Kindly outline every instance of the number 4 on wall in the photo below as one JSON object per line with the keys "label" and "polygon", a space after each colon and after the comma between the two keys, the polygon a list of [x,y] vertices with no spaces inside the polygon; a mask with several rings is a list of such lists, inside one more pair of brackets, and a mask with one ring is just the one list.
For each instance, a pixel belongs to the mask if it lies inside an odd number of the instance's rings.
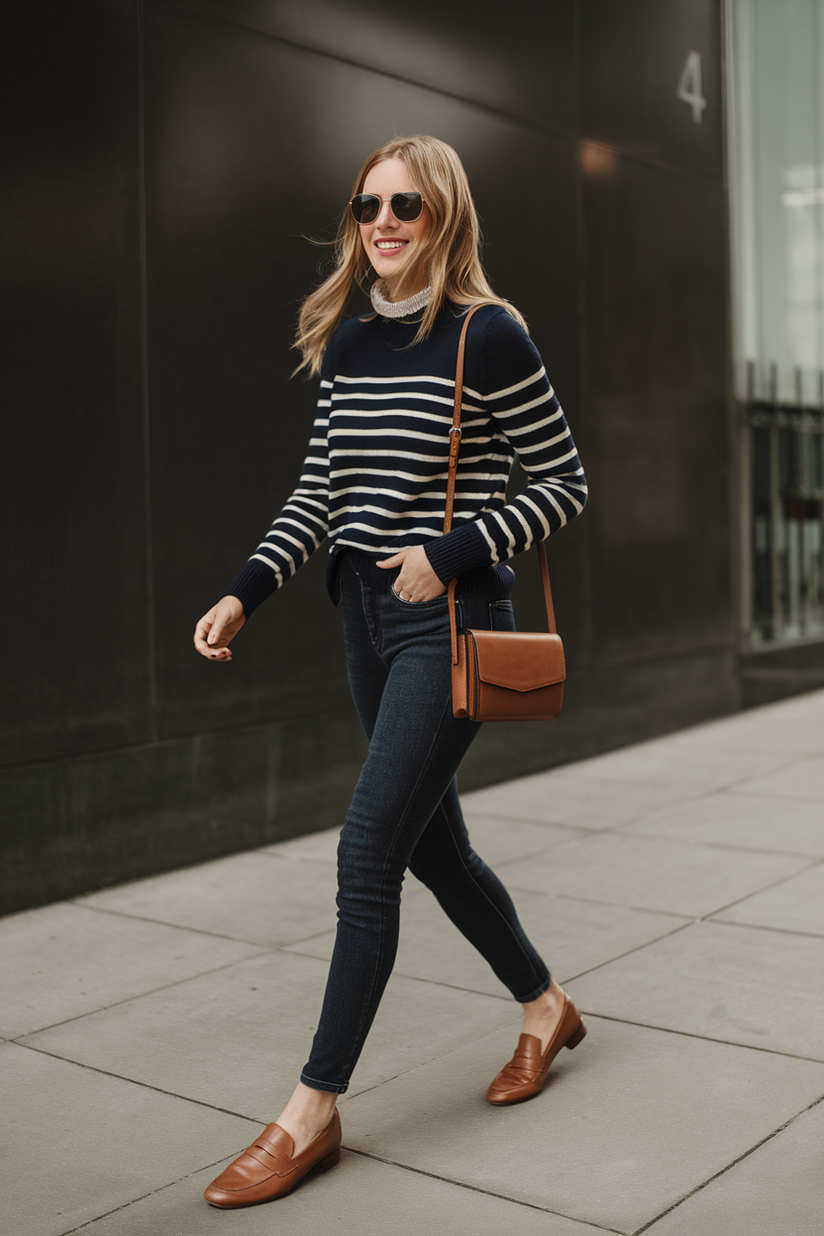
{"label": "number 4 on wall", "polygon": [[678,98],[692,106],[693,122],[700,123],[703,118],[703,111],[708,105],[702,91],[701,54],[695,51],[689,51],[678,84],[676,93]]}

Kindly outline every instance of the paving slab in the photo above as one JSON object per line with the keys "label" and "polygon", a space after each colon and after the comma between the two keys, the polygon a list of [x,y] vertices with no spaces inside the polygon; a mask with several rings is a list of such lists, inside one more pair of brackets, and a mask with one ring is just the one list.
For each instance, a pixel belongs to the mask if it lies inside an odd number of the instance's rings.
{"label": "paving slab", "polygon": [[[542,850],[552,848],[580,835],[580,830],[567,827],[471,812],[467,809],[464,814],[473,847],[490,866],[515,858],[525,858]],[[263,852],[273,853],[282,858],[298,858],[336,864],[339,828],[263,848]],[[407,876],[410,887],[414,885],[414,877]]]}
{"label": "paving slab", "polygon": [[58,903],[0,919],[0,990],[4,991],[0,1017],[0,1026],[6,1039],[19,1036],[259,953],[259,947],[227,940],[218,940],[191,931],[100,912],[67,903]]}
{"label": "paving slab", "polygon": [[612,833],[592,835],[547,854],[500,865],[499,874],[509,888],[554,893],[615,904],[696,917],[708,915],[749,894],[807,868],[811,860],[802,856],[756,852],[698,844],[689,844],[664,838]]}
{"label": "paving slab", "polygon": [[591,1031],[575,1053],[562,1052],[543,1094],[527,1105],[498,1111],[482,1100],[487,1083],[515,1047],[519,1009],[415,879],[406,881],[399,962],[342,1111],[346,1147],[341,1166],[279,1203],[227,1215],[204,1205],[201,1190],[283,1104],[308,1053],[319,1010],[334,931],[337,828],[0,920],[0,979],[13,996],[0,1016],[0,1079],[5,1085],[7,1203],[0,1226],[15,1236],[61,1236],[80,1227],[102,1236],[224,1232],[228,1223],[251,1235],[279,1224],[295,1235],[333,1225],[343,1236],[496,1233],[584,1236],[643,1227],[658,1236],[809,1236],[822,1227],[821,1138],[824,1088],[823,897],[824,695],[823,691],[463,796],[472,842],[510,886],[528,932],[585,1012]]}
{"label": "paving slab", "polygon": [[488,865],[496,869],[502,863],[516,859],[526,859],[538,853],[551,850],[587,835],[589,831],[569,826],[513,819],[506,815],[487,814],[466,809],[464,815],[472,846]]}
{"label": "paving slab", "polygon": [[749,897],[713,916],[724,921],[767,927],[779,930],[807,933],[824,936],[824,862],[762,892]]}
{"label": "paving slab", "polygon": [[91,1236],[177,1236],[181,1234],[225,1236],[229,1225],[234,1236],[269,1236],[275,1231],[295,1236],[319,1236],[333,1229],[335,1236],[419,1236],[427,1232],[442,1236],[500,1236],[505,1231],[517,1236],[603,1236],[603,1229],[580,1223],[344,1150],[339,1165],[324,1176],[306,1179],[295,1192],[275,1202],[227,1214],[204,1204],[201,1194],[216,1172],[211,1168],[96,1221],[83,1231]]}
{"label": "paving slab", "polygon": [[257,848],[259,852],[273,854],[283,858],[296,858],[335,864],[337,860],[337,849],[340,832],[339,826]]}
{"label": "paving slab", "polygon": [[[285,1104],[309,1055],[322,1000],[328,965],[314,958],[283,953],[266,955],[158,993],[127,1002],[24,1040],[38,1049],[268,1123]],[[349,1093],[359,1092],[453,1049],[454,1044],[480,1038],[499,1026],[517,1026],[522,1012],[515,1002],[392,975]]]}
{"label": "paving slab", "polygon": [[691,1034],[824,1061],[824,990],[819,978],[824,972],[824,939],[709,921],[692,925],[580,978],[574,985],[587,1011]]}
{"label": "paving slab", "polygon": [[796,761],[788,767],[759,776],[744,780],[733,788],[739,792],[750,794],[758,794],[810,800],[820,805],[824,803],[824,756],[813,756]]}
{"label": "paving slab", "polygon": [[820,1236],[824,1211],[824,1172],[822,1168],[822,1146],[824,1142],[824,1105],[820,1105],[799,1116],[787,1127],[725,1173],[647,1229],[649,1236],[754,1236]]}
{"label": "paving slab", "polygon": [[[522,891],[515,894],[516,909],[527,934],[560,983],[686,925],[691,919]],[[427,889],[420,897],[404,899],[401,912],[401,933],[395,973],[445,985],[510,998],[507,990],[476,951],[447,918]],[[287,947],[291,951],[330,960],[335,937],[334,931]]]}
{"label": "paving slab", "polygon": [[660,836],[678,840],[782,852],[790,852],[824,857],[824,812],[819,802],[726,791],[722,791],[641,816],[619,830],[639,835]]}
{"label": "paving slab", "polygon": [[748,711],[742,715],[746,717],[760,715],[775,721],[792,720],[824,721],[824,690],[817,690],[789,698],[785,700],[759,707]]}
{"label": "paving slab", "polygon": [[257,1128],[238,1117],[200,1106],[13,1044],[0,1046],[0,1076],[4,1098],[4,1133],[0,1161],[3,1184],[2,1230],[12,1236],[58,1236],[192,1172],[233,1155],[251,1140]]}
{"label": "paving slab", "polygon": [[624,780],[586,779],[578,775],[566,777],[567,769],[556,769],[462,795],[463,809],[473,816],[479,814],[557,824],[598,831],[628,822],[642,814],[696,797],[701,790],[686,785]]}
{"label": "paving slab", "polygon": [[678,734],[624,748],[569,765],[558,771],[556,777],[571,781],[578,779],[606,779],[612,781],[660,782],[688,787],[701,792],[709,792],[757,775],[792,766],[799,758],[791,753],[722,749],[710,744],[703,746],[685,744]]}
{"label": "paving slab", "polygon": [[251,851],[127,884],[80,898],[77,903],[275,948],[326,930],[335,923],[336,873],[327,864],[281,858],[258,851]]}
{"label": "paving slab", "polygon": [[756,714],[739,714],[681,732],[677,736],[679,744],[685,749],[691,746],[709,746],[736,750],[765,751],[769,753],[783,753],[800,755],[819,754],[824,748],[824,720],[804,720],[771,713],[764,715],[760,711]]}
{"label": "paving slab", "polygon": [[421,1171],[442,1174],[446,1163],[452,1180],[620,1232],[635,1232],[814,1101],[824,1089],[824,1065],[594,1018],[587,1038],[574,1052],[562,1052],[541,1095],[526,1104],[496,1110],[478,1096],[477,1075],[494,1076],[515,1045],[505,1031],[499,1031],[353,1099],[345,1111],[345,1144]]}

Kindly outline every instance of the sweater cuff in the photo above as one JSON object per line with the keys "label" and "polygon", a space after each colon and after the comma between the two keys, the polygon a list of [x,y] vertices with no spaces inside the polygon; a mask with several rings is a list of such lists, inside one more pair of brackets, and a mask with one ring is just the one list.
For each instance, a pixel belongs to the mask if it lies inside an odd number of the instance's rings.
{"label": "sweater cuff", "polygon": [[239,599],[243,607],[247,621],[255,608],[277,589],[278,583],[276,573],[258,560],[249,560],[228,586],[221,594],[220,599],[226,596],[233,596]]}
{"label": "sweater cuff", "polygon": [[491,552],[488,544],[476,524],[470,523],[454,529],[440,538],[424,543],[424,549],[430,564],[441,582],[448,585],[452,579],[470,569],[491,566]]}

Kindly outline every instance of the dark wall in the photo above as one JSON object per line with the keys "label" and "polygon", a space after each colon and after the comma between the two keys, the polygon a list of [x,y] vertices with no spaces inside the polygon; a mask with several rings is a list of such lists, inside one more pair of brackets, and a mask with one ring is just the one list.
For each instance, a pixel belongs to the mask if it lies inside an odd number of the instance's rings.
{"label": "dark wall", "polygon": [[[487,726],[465,764],[464,786],[515,776],[736,707],[730,563],[725,221],[719,0],[510,0],[457,0],[391,8],[374,0],[207,0],[172,3],[91,0],[81,5],[37,5],[20,12],[5,81],[14,100],[7,266],[7,404],[13,411],[3,493],[15,533],[8,571],[15,614],[3,702],[0,806],[8,839],[3,908],[14,909],[339,821],[364,750],[347,692],[337,618],[322,589],[323,551],[239,635],[232,665],[209,665],[191,650],[191,628],[251,552],[295,482],[313,413],[314,385],[290,378],[295,314],[325,252],[304,238],[330,238],[361,159],[395,132],[436,132],[461,152],[483,220],[493,285],[522,308],[571,422],[592,484],[588,511],[551,545],[551,564],[571,670],[564,719],[556,725]],[[675,88],[688,51],[701,51],[707,110],[699,125]],[[521,626],[540,622],[537,571],[523,562],[516,598]]]}
{"label": "dark wall", "polygon": [[138,12],[134,4],[15,6],[18,39],[4,38],[5,125],[2,318],[4,434],[2,483],[5,602],[15,611],[4,671],[1,742],[4,763],[39,760],[143,740],[150,731],[150,618],[147,595],[147,517],[141,361],[141,303]]}

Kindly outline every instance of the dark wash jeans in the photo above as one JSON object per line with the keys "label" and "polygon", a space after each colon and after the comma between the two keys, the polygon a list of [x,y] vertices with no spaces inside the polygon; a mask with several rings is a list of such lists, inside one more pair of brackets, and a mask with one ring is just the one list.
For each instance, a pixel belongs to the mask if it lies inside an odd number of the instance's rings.
{"label": "dark wash jeans", "polygon": [[[397,949],[401,888],[406,868],[431,889],[446,913],[520,1003],[534,999],[550,986],[550,973],[523,931],[507,890],[471,847],[460,808],[455,773],[481,724],[452,717],[449,619],[446,596],[422,603],[403,602],[390,586],[399,572],[387,570],[385,589],[372,586],[352,555],[342,554],[339,579],[349,680],[355,704],[370,746],[342,831],[338,851],[338,927],[320,1021],[301,1081],[308,1087],[332,1093],[345,1093],[392,969]],[[462,602],[462,624],[476,628],[514,630],[511,602],[469,600]]]}

